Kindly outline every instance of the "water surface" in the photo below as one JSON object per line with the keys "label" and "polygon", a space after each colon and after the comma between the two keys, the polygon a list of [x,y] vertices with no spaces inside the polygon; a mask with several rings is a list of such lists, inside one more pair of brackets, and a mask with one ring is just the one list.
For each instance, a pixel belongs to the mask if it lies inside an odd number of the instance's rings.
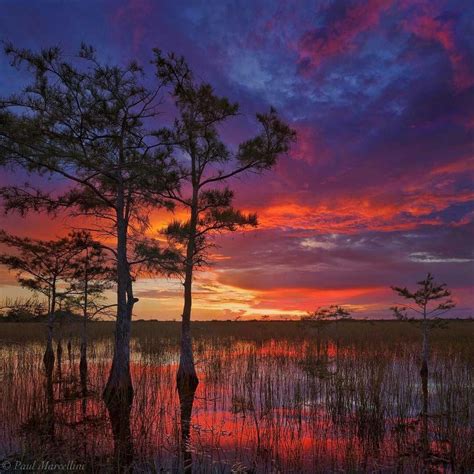
{"label": "water surface", "polygon": [[[228,323],[196,330],[195,349],[200,382],[196,392],[179,397],[175,385],[178,357],[177,331],[159,324],[138,325],[133,340],[132,372],[135,396],[130,415],[114,421],[100,398],[110,366],[112,347],[110,331],[92,324],[87,380],[79,377],[79,341],[72,330],[63,330],[63,356],[60,371],[57,365],[49,384],[42,365],[43,343],[39,325],[32,332],[30,324],[21,334],[0,328],[1,349],[0,458],[14,466],[16,462],[81,463],[87,472],[249,472],[273,473],[358,472],[464,472],[473,467],[473,433],[472,376],[473,347],[468,342],[473,325],[456,326],[434,336],[428,390],[428,412],[423,414],[423,395],[419,370],[419,339],[415,328],[386,323],[354,323],[326,330],[318,349],[315,332],[294,322],[285,325],[268,323]],[[65,348],[71,339],[71,354]]]}

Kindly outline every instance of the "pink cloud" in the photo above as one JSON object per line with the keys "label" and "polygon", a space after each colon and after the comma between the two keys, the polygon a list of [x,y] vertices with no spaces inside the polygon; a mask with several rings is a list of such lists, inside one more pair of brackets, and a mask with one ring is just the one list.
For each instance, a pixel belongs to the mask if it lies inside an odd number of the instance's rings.
{"label": "pink cloud", "polygon": [[474,76],[467,63],[465,56],[456,43],[455,32],[455,19],[444,19],[440,18],[441,10],[435,1],[429,0],[410,1],[404,0],[402,4],[405,7],[414,7],[415,11],[402,22],[404,28],[415,35],[425,40],[435,42],[441,45],[445,51],[451,64],[454,84],[457,90],[463,90],[474,84]]}
{"label": "pink cloud", "polygon": [[321,64],[324,60],[351,50],[355,47],[357,39],[360,34],[370,30],[379,24],[380,19],[384,12],[388,10],[392,4],[392,0],[370,0],[366,2],[360,2],[348,9],[346,15],[341,19],[337,21],[326,30],[322,32],[316,29],[308,31],[302,36],[297,46],[300,61],[307,61],[310,67],[314,68]]}

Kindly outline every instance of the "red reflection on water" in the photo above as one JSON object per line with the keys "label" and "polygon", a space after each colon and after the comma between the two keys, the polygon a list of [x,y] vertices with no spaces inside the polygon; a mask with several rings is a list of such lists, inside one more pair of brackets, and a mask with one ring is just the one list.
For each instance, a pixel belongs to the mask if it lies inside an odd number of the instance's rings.
{"label": "red reflection on water", "polygon": [[[339,347],[335,343],[324,344],[322,349],[323,361],[315,355],[314,340],[295,342],[270,340],[263,343],[235,342],[226,348],[210,344],[200,349],[196,356],[201,381],[195,394],[190,422],[190,437],[185,449],[199,466],[212,466],[214,462],[224,466],[240,465],[270,471],[296,466],[302,473],[316,470],[347,469],[354,466],[394,468],[405,463],[399,459],[415,459],[419,455],[413,447],[419,445],[422,432],[420,420],[416,412],[419,394],[416,386],[405,394],[408,413],[403,416],[390,415],[389,391],[381,393],[372,372],[381,354],[371,355],[351,347]],[[54,400],[52,411],[44,389],[45,378],[41,363],[41,346],[25,354],[15,348],[3,362],[13,373],[11,381],[2,387],[6,395],[0,405],[3,423],[2,444],[4,452],[17,452],[22,440],[27,439],[35,450],[57,453],[59,448],[89,462],[98,469],[110,462],[115,443],[109,418],[100,396],[110,367],[110,346],[100,342],[91,354],[86,392],[80,382],[77,353],[72,361],[64,361],[61,380],[54,375]],[[136,352],[131,364],[135,395],[130,420],[135,459],[143,461],[153,459],[161,466],[174,466],[180,456],[182,411],[175,386],[178,355],[175,348],[163,353]],[[437,421],[429,419],[428,423],[430,456],[436,454],[444,459],[453,451],[449,441],[433,439]],[[400,376],[390,356],[385,362],[384,375],[394,379]],[[54,444],[44,433],[45,419],[54,418]],[[403,369],[417,373],[417,365],[412,360],[404,362]],[[319,364],[316,373],[307,370],[308,365]],[[364,386],[357,382],[368,376]],[[26,377],[25,366],[31,367]]]}

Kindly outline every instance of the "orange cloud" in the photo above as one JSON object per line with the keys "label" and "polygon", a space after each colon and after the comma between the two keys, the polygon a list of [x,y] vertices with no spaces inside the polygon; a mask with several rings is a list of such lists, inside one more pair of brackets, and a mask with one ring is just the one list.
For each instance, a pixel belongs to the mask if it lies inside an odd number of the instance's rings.
{"label": "orange cloud", "polygon": [[313,230],[323,233],[352,233],[364,230],[388,231],[413,229],[423,225],[439,225],[444,223],[432,214],[446,209],[455,204],[467,203],[474,200],[474,191],[470,189],[458,190],[456,183],[459,178],[471,175],[474,170],[474,157],[467,157],[453,162],[433,167],[420,177],[407,174],[398,182],[389,182],[384,186],[374,186],[364,189],[357,194],[347,196],[344,189],[338,196],[329,198],[324,196],[315,204],[307,204],[308,199],[295,194],[279,198],[267,205],[262,205],[256,209],[259,216],[260,228],[302,229]]}
{"label": "orange cloud", "polygon": [[[302,314],[319,306],[324,306],[332,304],[350,304],[351,299],[363,296],[368,296],[373,297],[375,294],[387,292],[387,287],[373,287],[320,289],[321,288],[274,288],[258,292],[255,303],[255,309],[264,309],[265,311],[274,310],[287,312],[291,312],[296,315]],[[354,308],[360,308],[360,305],[350,305]]]}
{"label": "orange cloud", "polygon": [[[315,230],[324,233],[351,233],[363,230],[371,230],[386,231],[414,229],[422,225],[437,225],[441,222],[435,218],[427,217],[433,212],[443,210],[455,203],[474,201],[474,192],[466,191],[461,193],[446,195],[440,195],[428,193],[408,196],[403,202],[399,203],[384,202],[376,197],[341,198],[329,203],[323,203],[312,206],[289,201],[285,203],[275,204],[258,209],[260,228],[274,228]],[[406,213],[417,219],[412,219],[401,214]]]}

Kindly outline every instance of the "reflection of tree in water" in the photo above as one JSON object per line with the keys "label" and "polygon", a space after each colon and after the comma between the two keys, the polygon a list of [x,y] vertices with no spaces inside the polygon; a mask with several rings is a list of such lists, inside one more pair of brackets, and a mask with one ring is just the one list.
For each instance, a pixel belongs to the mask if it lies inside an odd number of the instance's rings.
{"label": "reflection of tree in water", "polygon": [[[87,415],[87,398],[89,394],[88,389],[88,369],[87,364],[82,364],[81,362],[80,369],[80,382],[82,399],[81,402],[81,411],[84,420]],[[81,361],[82,363],[82,358]]]}
{"label": "reflection of tree in water", "polygon": [[112,403],[108,403],[107,407],[111,424],[114,440],[114,462],[115,468],[114,472],[123,473],[132,472],[133,450],[133,446],[130,422],[130,416],[132,405],[130,401],[125,398],[124,400],[116,399]]}
{"label": "reflection of tree in water", "polygon": [[178,392],[180,404],[181,430],[181,439],[180,452],[183,469],[183,472],[187,473],[191,473],[193,463],[192,454],[190,446],[190,434],[192,410],[197,386],[179,385],[178,388]]}
{"label": "reflection of tree in water", "polygon": [[53,377],[53,373],[54,365],[48,365],[45,367],[46,381],[45,387],[46,389],[46,432],[49,438],[53,441],[55,437],[55,428],[54,405],[54,396]]}
{"label": "reflection of tree in water", "polygon": [[[94,473],[97,466],[103,466],[104,460],[102,453],[97,455],[90,445],[97,442],[98,436],[107,438],[106,421],[107,423],[105,408],[101,399],[94,398],[94,390],[89,387],[89,376],[87,366],[83,366],[81,371],[77,372],[77,366],[71,366],[70,374],[66,377],[64,372],[59,369],[58,365],[61,360],[46,359],[48,363],[44,365],[41,374],[42,379],[40,391],[36,392],[34,384],[30,395],[34,401],[30,405],[26,418],[21,424],[20,433],[24,436],[27,449],[18,455],[18,460],[27,463],[35,461],[39,463],[46,462],[66,464],[71,461],[81,464],[85,463]],[[70,360],[73,365],[73,358],[72,353],[73,347],[71,342]]]}
{"label": "reflection of tree in water", "polygon": [[62,352],[63,354],[62,343],[61,338],[59,338],[57,344],[57,374],[58,382],[61,383],[62,381]]}
{"label": "reflection of tree in water", "polygon": [[[205,348],[210,354],[203,371],[202,399],[195,390],[175,389],[176,368],[170,356],[177,357],[179,347],[171,345],[157,356],[137,359],[134,376],[140,381],[132,412],[126,406],[108,413],[100,395],[105,382],[109,341],[90,346],[87,371],[80,367],[80,336],[72,339],[72,368],[67,367],[67,336],[63,338],[63,382],[58,384],[56,357],[53,371],[48,374],[39,360],[44,350],[44,342],[26,351],[19,345],[6,350],[3,367],[15,367],[17,379],[6,380],[2,411],[6,416],[6,445],[26,446],[21,458],[60,461],[71,459],[86,464],[86,472],[145,472],[155,469],[165,472],[212,472],[216,466],[261,472],[331,472],[336,469],[347,472],[364,471],[379,468],[392,472],[433,471],[461,472],[470,464],[470,421],[472,417],[466,397],[470,381],[468,368],[462,355],[453,357],[451,348],[442,353],[438,341],[445,342],[444,332],[434,332],[435,349],[430,378],[423,382],[420,372],[417,339],[404,340],[410,326],[390,323],[404,331],[393,346],[385,346],[388,338],[367,346],[365,334],[359,344],[343,345],[339,353],[339,368],[334,373],[335,346],[331,344],[320,353],[320,361],[329,361],[329,368],[324,376],[321,370],[310,372],[305,368],[317,365],[317,348],[313,338],[262,342],[237,342],[224,349],[220,340],[211,340]],[[364,331],[368,325],[351,323],[350,331]],[[393,329],[387,323],[381,330]]]}
{"label": "reflection of tree in water", "polygon": [[429,440],[428,425],[428,409],[429,405],[428,394],[428,371],[421,370],[422,388],[422,401],[421,424],[421,438],[420,442],[422,451],[422,455],[425,462],[429,460],[430,454]]}

